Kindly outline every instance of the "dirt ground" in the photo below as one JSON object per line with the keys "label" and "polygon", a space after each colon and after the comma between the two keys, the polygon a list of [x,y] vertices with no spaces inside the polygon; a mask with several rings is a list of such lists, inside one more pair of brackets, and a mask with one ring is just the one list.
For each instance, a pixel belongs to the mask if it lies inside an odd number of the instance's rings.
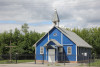
{"label": "dirt ground", "polygon": [[88,67],[90,66],[82,66],[81,64],[73,63],[69,63],[65,64],[65,66],[64,65],[63,63],[59,64],[40,64],[28,63],[23,63],[19,64],[0,64],[0,67]]}

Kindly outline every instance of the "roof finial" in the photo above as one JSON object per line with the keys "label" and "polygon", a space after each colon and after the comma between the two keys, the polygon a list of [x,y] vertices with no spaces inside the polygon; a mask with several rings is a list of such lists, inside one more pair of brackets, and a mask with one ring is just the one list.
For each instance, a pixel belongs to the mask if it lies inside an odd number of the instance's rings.
{"label": "roof finial", "polygon": [[57,23],[59,27],[59,22],[60,22],[58,14],[56,8],[55,11],[52,22],[53,22],[56,27]]}

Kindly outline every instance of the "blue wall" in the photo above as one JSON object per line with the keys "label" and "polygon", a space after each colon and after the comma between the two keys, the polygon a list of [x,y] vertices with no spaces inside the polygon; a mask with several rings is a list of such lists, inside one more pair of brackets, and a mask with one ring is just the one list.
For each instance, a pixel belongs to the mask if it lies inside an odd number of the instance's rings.
{"label": "blue wall", "polygon": [[[36,60],[43,60],[43,57],[40,53],[40,47],[44,45],[46,42],[47,44],[48,39],[48,35],[47,35],[43,37],[42,40],[39,41],[36,46]],[[46,48],[44,46],[44,60],[46,60]]]}
{"label": "blue wall", "polygon": [[[76,46],[69,38],[64,35],[63,36],[63,43],[64,47],[63,45],[65,55],[66,57],[66,61],[76,61]],[[68,46],[72,47],[72,54],[71,55],[67,55],[67,48]]]}
{"label": "blue wall", "polygon": [[[91,48],[78,47],[77,50],[77,61],[79,61],[88,60],[90,55],[91,55]],[[87,56],[82,55],[82,53],[87,53]]]}
{"label": "blue wall", "polygon": [[[58,29],[54,28],[49,32],[49,39],[54,39],[60,43],[61,45],[61,33]],[[54,33],[57,33],[56,37],[55,35],[54,37]]]}
{"label": "blue wall", "polygon": [[[76,61],[76,45],[67,37],[63,34],[62,35],[63,42],[62,43],[64,52],[66,56],[66,59],[65,57],[66,61]],[[41,39],[43,40],[41,40],[37,43],[36,50],[36,60],[42,60],[43,58],[42,54],[41,56],[40,53],[40,46],[42,46],[46,43],[48,42],[48,34],[46,34],[46,36]],[[57,41],[61,44],[61,33],[58,29],[54,27],[49,33],[49,41],[51,39],[55,39]],[[72,54],[71,55],[67,55],[67,47],[70,46],[72,47]],[[46,60],[46,49],[44,46],[44,60]],[[55,45],[55,44],[51,42],[47,45]],[[54,33],[57,33],[56,37],[55,35],[54,37]],[[48,52],[47,53],[48,55]]]}

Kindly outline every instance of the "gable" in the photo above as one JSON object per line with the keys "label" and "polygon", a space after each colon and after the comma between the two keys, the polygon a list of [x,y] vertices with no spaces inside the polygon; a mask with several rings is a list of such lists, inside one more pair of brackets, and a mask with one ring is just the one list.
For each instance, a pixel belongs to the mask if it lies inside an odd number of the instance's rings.
{"label": "gable", "polygon": [[[55,26],[49,33],[49,41],[51,39],[55,39],[57,41],[61,44],[61,33]],[[55,36],[55,34],[56,34],[56,35]]]}
{"label": "gable", "polygon": [[[61,44],[61,36],[58,36],[62,34],[61,33],[56,27],[53,27],[52,29],[41,38],[39,38],[41,39],[37,41],[34,45],[34,46],[39,45],[43,46],[45,44],[51,39],[55,39],[57,41]],[[56,32],[57,35],[56,36],[54,35]]]}
{"label": "gable", "polygon": [[[67,44],[73,44],[73,42],[66,36],[57,28],[55,27],[53,27],[50,31],[43,36],[40,40],[35,43],[35,45],[39,45],[43,46],[45,44],[51,39],[53,39],[57,41],[58,42],[60,42],[58,43],[62,45],[63,43],[64,45]],[[63,38],[63,42],[62,40]],[[54,35],[55,34],[57,35]],[[61,41],[62,41],[62,42],[61,43]]]}
{"label": "gable", "polygon": [[59,42],[54,39],[50,39],[44,46],[46,47],[47,45],[51,45],[62,46]]}

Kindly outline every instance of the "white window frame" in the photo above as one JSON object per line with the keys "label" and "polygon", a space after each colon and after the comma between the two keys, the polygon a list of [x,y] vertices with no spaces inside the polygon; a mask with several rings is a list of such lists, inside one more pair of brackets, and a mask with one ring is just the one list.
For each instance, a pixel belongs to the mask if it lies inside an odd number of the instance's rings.
{"label": "white window frame", "polygon": [[[40,46],[40,54],[44,54],[44,47],[42,46]],[[43,48],[43,53],[41,53],[41,49]]]}
{"label": "white window frame", "polygon": [[[68,46],[67,48],[67,55],[71,55],[72,54],[72,47],[71,46]],[[71,53],[69,53],[68,52],[68,48],[70,47],[71,48],[71,52],[70,50]]]}

